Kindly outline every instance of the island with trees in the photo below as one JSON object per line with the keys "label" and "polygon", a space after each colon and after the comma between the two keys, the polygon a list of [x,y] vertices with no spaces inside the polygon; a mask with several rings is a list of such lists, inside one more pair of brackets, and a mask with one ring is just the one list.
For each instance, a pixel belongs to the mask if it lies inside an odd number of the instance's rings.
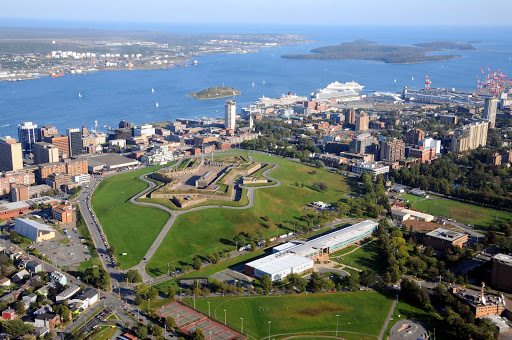
{"label": "island with trees", "polygon": [[196,99],[203,100],[223,98],[237,96],[241,94],[241,92],[231,87],[217,86],[213,86],[215,87],[210,87],[201,91],[193,93],[188,95],[188,97],[192,97]]}
{"label": "island with trees", "polygon": [[462,56],[453,54],[433,55],[427,55],[428,53],[435,52],[452,50],[463,51],[469,51],[477,49],[472,44],[448,41],[443,41],[420,43],[409,46],[381,45],[375,42],[366,40],[354,40],[356,41],[342,43],[338,45],[328,46],[313,49],[310,54],[301,54],[283,55],[282,58],[301,59],[354,60],[368,60],[381,61],[387,63],[392,63],[401,64],[431,62],[450,60]]}

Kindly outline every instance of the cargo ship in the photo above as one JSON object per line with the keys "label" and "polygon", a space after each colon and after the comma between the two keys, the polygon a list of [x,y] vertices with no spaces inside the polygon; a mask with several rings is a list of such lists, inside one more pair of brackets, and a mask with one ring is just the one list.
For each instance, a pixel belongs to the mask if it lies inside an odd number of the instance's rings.
{"label": "cargo ship", "polygon": [[63,74],[58,74],[53,73],[50,75],[52,78],[63,77]]}

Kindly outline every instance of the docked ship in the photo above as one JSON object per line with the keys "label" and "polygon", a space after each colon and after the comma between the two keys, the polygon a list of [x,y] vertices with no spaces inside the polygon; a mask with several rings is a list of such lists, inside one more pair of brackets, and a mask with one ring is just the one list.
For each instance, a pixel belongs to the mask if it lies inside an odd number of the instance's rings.
{"label": "docked ship", "polygon": [[340,101],[345,101],[356,100],[360,99],[359,92],[365,87],[353,81],[351,82],[341,83],[336,81],[325,87],[327,88],[319,89],[311,93],[311,99],[322,100],[330,100],[332,99]]}
{"label": "docked ship", "polygon": [[381,92],[375,91],[366,95],[367,98],[372,98],[379,99],[390,100],[396,103],[405,101],[401,98],[401,95],[399,94],[387,92]]}

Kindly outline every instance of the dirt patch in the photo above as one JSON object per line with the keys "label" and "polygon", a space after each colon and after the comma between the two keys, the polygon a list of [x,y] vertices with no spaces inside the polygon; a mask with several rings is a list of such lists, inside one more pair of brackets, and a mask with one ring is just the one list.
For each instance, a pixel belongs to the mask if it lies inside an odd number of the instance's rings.
{"label": "dirt patch", "polygon": [[343,312],[347,310],[346,308],[341,307],[337,305],[323,304],[324,305],[315,306],[311,308],[305,308],[297,311],[297,314],[307,316],[317,317],[318,315],[324,313]]}

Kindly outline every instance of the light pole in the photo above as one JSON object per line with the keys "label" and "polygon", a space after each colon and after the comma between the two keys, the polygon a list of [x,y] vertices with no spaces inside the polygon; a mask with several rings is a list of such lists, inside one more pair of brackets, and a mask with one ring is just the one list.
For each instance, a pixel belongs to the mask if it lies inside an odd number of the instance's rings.
{"label": "light pole", "polygon": [[209,340],[211,340],[211,337],[212,333],[213,332],[209,331]]}
{"label": "light pole", "polygon": [[180,328],[179,323],[179,319],[180,315],[178,314],[176,314],[177,318],[176,319],[178,326],[178,330]]}
{"label": "light pole", "polygon": [[338,336],[338,326],[339,316],[341,315],[335,315],[336,317],[336,336]]}
{"label": "light pole", "polygon": [[210,318],[210,303],[211,302],[207,301],[208,307],[208,315]]}
{"label": "light pole", "polygon": [[241,332],[243,336],[243,319],[244,318],[240,317],[241,321]]}
{"label": "light pole", "polygon": [[269,336],[268,334],[268,340],[270,340],[270,327],[271,321],[268,321],[268,325],[269,333],[268,332]]}
{"label": "light pole", "polygon": [[226,316],[227,315],[226,312],[227,312],[225,308],[224,310],[225,314],[225,326],[227,324],[226,319],[227,321]]}
{"label": "light pole", "polygon": [[196,296],[194,292],[193,296],[194,308],[195,310],[196,306],[196,302],[195,297]]}

